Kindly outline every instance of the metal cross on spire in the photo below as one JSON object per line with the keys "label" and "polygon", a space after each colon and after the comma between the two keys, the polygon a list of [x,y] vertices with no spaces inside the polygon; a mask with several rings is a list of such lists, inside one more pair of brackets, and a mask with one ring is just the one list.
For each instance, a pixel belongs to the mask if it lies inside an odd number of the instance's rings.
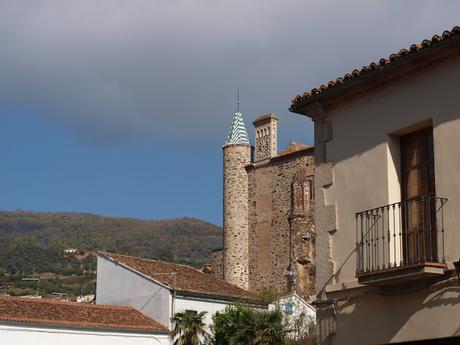
{"label": "metal cross on spire", "polygon": [[239,93],[239,88],[237,88],[237,113],[241,112],[240,111],[240,108],[239,110],[240,106]]}

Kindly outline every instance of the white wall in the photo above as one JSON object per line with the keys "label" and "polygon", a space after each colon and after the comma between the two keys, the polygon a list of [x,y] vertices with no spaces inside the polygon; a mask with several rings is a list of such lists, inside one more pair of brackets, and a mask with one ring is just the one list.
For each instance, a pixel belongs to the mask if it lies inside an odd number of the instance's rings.
{"label": "white wall", "polygon": [[124,306],[130,306],[168,327],[170,322],[170,315],[171,303],[170,290],[105,258],[99,256],[97,266],[97,282],[96,303]]}
{"label": "white wall", "polygon": [[136,333],[81,330],[72,330],[30,327],[18,326],[0,325],[0,343],[7,345],[66,345],[160,345],[170,345],[168,334],[158,334]]}
{"label": "white wall", "polygon": [[228,302],[218,301],[213,301],[198,299],[189,299],[182,297],[175,297],[175,313],[182,311],[189,310],[195,310],[199,312],[206,311],[207,313],[205,316],[204,321],[208,326],[212,324],[212,316],[218,311],[223,311],[229,304]]}
{"label": "white wall", "polygon": [[[269,305],[269,310],[273,310],[277,308],[280,308],[286,318],[292,321],[299,318],[302,314],[307,316],[314,321],[316,320],[316,310],[305,302],[301,300],[298,296],[292,295],[294,296],[287,296],[280,299],[274,303]],[[284,310],[284,306],[289,303],[293,305],[293,315],[287,315]]]}

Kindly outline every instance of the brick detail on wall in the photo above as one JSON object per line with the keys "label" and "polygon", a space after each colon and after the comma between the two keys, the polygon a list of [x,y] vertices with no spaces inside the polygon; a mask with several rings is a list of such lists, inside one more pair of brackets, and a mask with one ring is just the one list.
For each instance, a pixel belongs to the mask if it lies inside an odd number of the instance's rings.
{"label": "brick detail on wall", "polygon": [[[261,292],[268,288],[279,294],[295,291],[300,295],[306,297],[314,293],[314,226],[313,215],[314,203],[310,196],[312,192],[314,169],[314,159],[312,150],[306,150],[283,157],[279,157],[248,167],[249,192],[248,196],[249,206],[249,289],[254,292]],[[283,273],[289,269],[295,272],[295,277],[291,279]]]}

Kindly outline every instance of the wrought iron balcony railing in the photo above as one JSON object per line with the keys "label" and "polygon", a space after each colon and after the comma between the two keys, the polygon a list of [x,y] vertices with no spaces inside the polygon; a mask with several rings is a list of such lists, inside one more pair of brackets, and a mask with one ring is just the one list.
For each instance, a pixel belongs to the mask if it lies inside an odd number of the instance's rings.
{"label": "wrought iron balcony railing", "polygon": [[444,212],[443,207],[448,199],[432,196],[423,196],[361,212],[356,213],[357,276],[360,276],[413,266],[418,264],[439,263],[444,263]]}

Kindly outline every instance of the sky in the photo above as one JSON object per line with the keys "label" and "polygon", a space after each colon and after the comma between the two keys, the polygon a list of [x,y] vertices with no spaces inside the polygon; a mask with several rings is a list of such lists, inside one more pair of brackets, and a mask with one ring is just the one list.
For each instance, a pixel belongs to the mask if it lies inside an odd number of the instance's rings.
{"label": "sky", "polygon": [[241,108],[249,134],[253,138],[252,121],[259,115],[274,111],[279,116],[279,149],[284,148],[291,140],[313,144],[312,124],[310,119],[288,112],[292,97],[380,58],[460,24],[460,1],[390,0],[381,1],[277,0],[0,0],[0,210],[67,211],[147,219],[195,217],[218,225],[222,224],[222,149],[235,109],[236,89],[240,89]]}

